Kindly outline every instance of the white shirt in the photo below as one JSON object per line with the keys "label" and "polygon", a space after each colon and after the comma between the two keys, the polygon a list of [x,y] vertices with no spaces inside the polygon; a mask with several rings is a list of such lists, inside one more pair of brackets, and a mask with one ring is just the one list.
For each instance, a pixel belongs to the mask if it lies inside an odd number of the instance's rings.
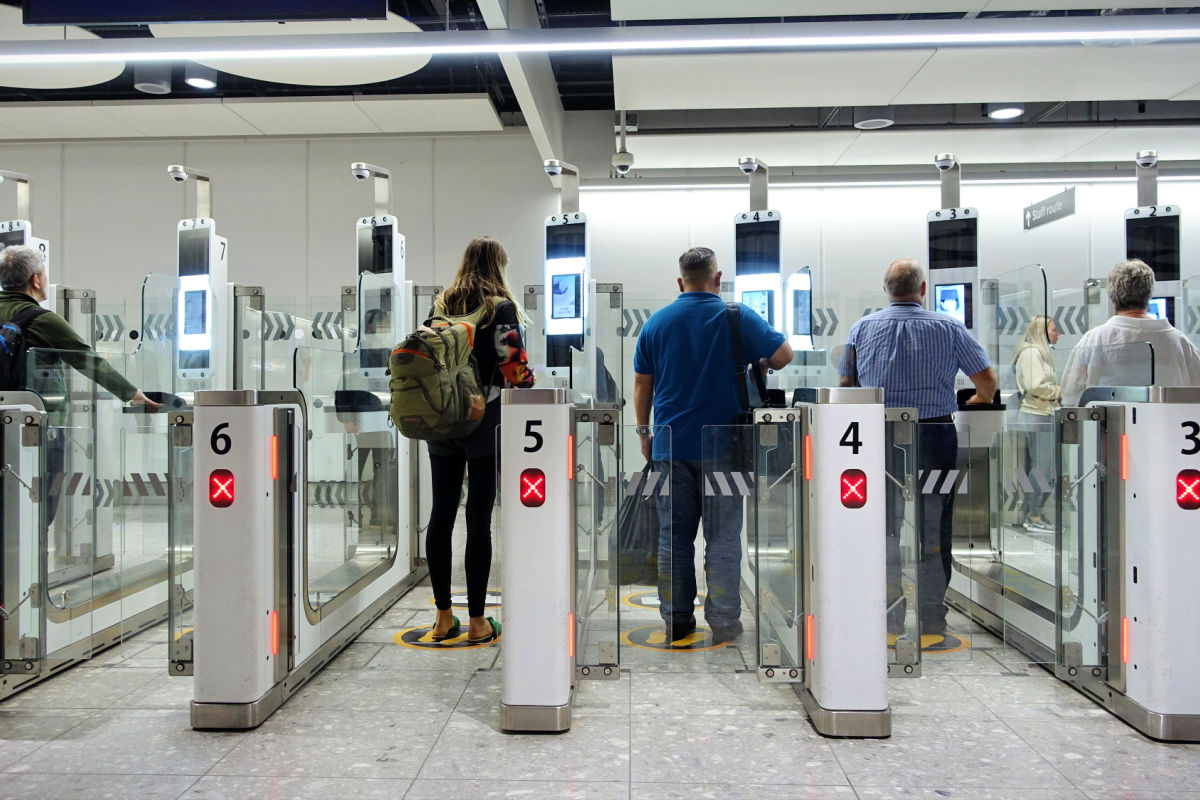
{"label": "white shirt", "polygon": [[1063,374],[1062,388],[1064,405],[1075,405],[1085,388],[1096,386],[1200,386],[1200,350],[1166,320],[1115,316],[1085,334],[1069,355]]}

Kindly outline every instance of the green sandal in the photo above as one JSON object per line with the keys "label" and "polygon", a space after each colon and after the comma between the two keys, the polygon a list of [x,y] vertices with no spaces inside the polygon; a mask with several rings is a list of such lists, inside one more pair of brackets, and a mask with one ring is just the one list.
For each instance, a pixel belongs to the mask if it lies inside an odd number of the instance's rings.
{"label": "green sandal", "polygon": [[460,621],[456,616],[452,616],[453,624],[444,635],[436,635],[431,633],[432,640],[436,642],[440,642],[450,638],[456,637],[461,633],[460,625]]}
{"label": "green sandal", "polygon": [[500,638],[501,632],[501,625],[492,617],[485,618],[489,623],[492,629],[491,634],[477,639],[467,638],[469,644],[482,644],[496,641]]}

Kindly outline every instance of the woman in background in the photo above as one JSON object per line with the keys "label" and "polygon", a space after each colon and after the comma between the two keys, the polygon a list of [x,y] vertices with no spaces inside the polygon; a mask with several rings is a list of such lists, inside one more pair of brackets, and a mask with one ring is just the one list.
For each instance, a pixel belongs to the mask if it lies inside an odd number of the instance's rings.
{"label": "woman in background", "polygon": [[[1042,509],[1051,492],[1043,489],[1052,479],[1054,455],[1053,413],[1061,405],[1062,389],[1058,382],[1049,347],[1058,341],[1059,333],[1053,320],[1044,315],[1037,315],[1031,320],[1015,350],[1013,360],[1016,383],[1021,400],[1017,420],[1026,432],[1026,469],[1032,489],[1026,497],[1024,527],[1030,531],[1045,532],[1054,529],[1044,519]],[[1035,470],[1045,479],[1045,484],[1038,480]]]}
{"label": "woman in background", "polygon": [[451,542],[465,471],[467,476],[465,569],[469,612],[468,641],[475,643],[491,642],[500,636],[500,624],[483,613],[492,557],[491,520],[496,491],[496,434],[500,416],[500,390],[506,386],[532,388],[534,381],[523,345],[518,308],[504,276],[509,257],[500,242],[488,236],[474,238],[467,246],[454,281],[435,301],[433,315],[464,316],[486,307],[474,339],[473,350],[487,406],[480,427],[461,439],[430,441],[428,447],[431,467],[432,507],[426,539],[426,554],[437,611],[431,637],[438,641],[460,635],[460,621],[451,611]]}

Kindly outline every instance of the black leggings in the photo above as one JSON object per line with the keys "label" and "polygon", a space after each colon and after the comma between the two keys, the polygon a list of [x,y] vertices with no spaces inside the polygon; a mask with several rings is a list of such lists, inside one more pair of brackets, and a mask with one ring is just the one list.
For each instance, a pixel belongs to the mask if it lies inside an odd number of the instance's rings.
{"label": "black leggings", "polygon": [[452,535],[462,488],[464,467],[468,475],[468,491],[466,507],[466,523],[467,533],[465,560],[469,616],[483,617],[492,556],[491,517],[496,491],[496,463],[494,454],[468,459],[463,455],[436,455],[431,452],[432,508],[426,539],[426,554],[436,606],[440,610],[451,609],[451,581]]}

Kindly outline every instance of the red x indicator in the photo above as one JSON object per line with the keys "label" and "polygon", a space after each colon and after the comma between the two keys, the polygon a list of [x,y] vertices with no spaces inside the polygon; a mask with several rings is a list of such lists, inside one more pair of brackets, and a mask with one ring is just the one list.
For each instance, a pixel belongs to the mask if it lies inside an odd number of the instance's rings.
{"label": "red x indicator", "polygon": [[543,505],[546,499],[545,488],[545,475],[541,469],[533,468],[527,468],[520,474],[520,498],[523,505],[527,507],[539,507]]}
{"label": "red x indicator", "polygon": [[226,469],[218,469],[210,473],[209,484],[209,501],[216,508],[228,508],[233,504],[235,497],[235,481],[233,473]]}
{"label": "red x indicator", "polygon": [[1200,507],[1200,470],[1186,469],[1178,472],[1176,486],[1176,493],[1177,505],[1186,510],[1194,510]]}
{"label": "red x indicator", "polygon": [[847,469],[841,474],[840,487],[840,498],[844,507],[853,509],[862,508],[867,502],[867,478],[865,473],[858,469]]}

